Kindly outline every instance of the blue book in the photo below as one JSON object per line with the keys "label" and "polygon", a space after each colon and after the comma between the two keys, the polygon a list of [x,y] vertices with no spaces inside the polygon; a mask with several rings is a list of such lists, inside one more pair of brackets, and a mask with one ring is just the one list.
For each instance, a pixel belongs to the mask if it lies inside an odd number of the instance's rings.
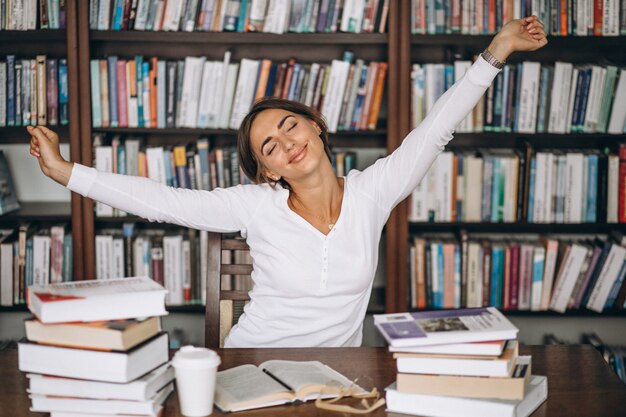
{"label": "blue book", "polygon": [[454,69],[453,65],[448,65],[446,64],[444,68],[445,91],[447,91],[454,83]]}
{"label": "blue book", "polygon": [[138,127],[140,128],[144,127],[143,106],[144,106],[143,97],[143,56],[135,56],[136,70],[136,83],[137,99]]}
{"label": "blue book", "polygon": [[15,105],[16,101],[15,94],[16,89],[15,86],[15,55],[7,55],[6,59],[7,65],[6,105],[7,120],[6,125],[9,126],[15,126],[16,122],[15,118],[16,116],[15,109]]}
{"label": "blue book", "polygon": [[536,165],[536,159],[534,156],[531,160],[530,165],[529,192],[528,190],[528,212],[527,223],[534,223],[534,197],[535,187]]}
{"label": "blue book", "polygon": [[245,30],[245,25],[247,14],[247,12],[249,8],[248,6],[249,0],[239,0],[241,1],[239,13],[239,18],[238,16],[237,22],[236,31],[242,34]]}
{"label": "blue book", "polygon": [[110,56],[107,58],[108,66],[108,74],[109,104],[110,127],[114,128],[119,126],[118,109],[117,88],[118,84],[117,79],[117,56]]}
{"label": "blue book", "polygon": [[67,59],[61,58],[58,62],[58,89],[59,119],[59,125],[68,125],[69,121],[68,94],[68,72]]}
{"label": "blue book", "polygon": [[295,63],[293,66],[293,74],[291,78],[288,93],[288,100],[292,100],[292,101],[296,99],[298,81],[299,77],[303,76],[303,71],[301,71],[301,64]]}
{"label": "blue book", "polygon": [[622,264],[622,265],[615,281],[612,286],[608,296],[604,307],[605,309],[613,307],[613,303],[614,304],[622,286],[626,275],[626,259]]}
{"label": "blue book", "polygon": [[586,114],[588,99],[592,74],[592,68],[589,67],[583,71],[584,73],[584,82],[581,91],[581,101],[580,106],[578,110],[577,121],[577,132],[583,132],[584,126],[584,122]]}
{"label": "blue book", "polygon": [[175,176],[172,171],[171,162],[170,164],[171,158],[171,151],[167,149],[164,149],[163,152],[164,164],[166,181],[166,185],[176,187],[175,182]]}
{"label": "blue book", "polygon": [[597,200],[598,182],[599,162],[599,158],[597,154],[591,154],[586,156],[588,163],[588,168],[587,172],[588,176],[587,181],[587,190],[586,215],[585,222],[595,223],[597,216]]}
{"label": "blue book", "polygon": [[367,78],[368,70],[368,65],[363,65],[358,86],[358,90],[357,96],[355,101],[354,112],[352,116],[351,125],[351,130],[358,130],[358,124],[361,114],[364,99],[366,94],[365,87]]}
{"label": "blue book", "polygon": [[73,253],[72,249],[73,247],[72,234],[65,234],[63,244],[63,258],[62,281],[67,282],[72,281],[73,261]]}
{"label": "blue book", "polygon": [[[531,310],[538,310],[540,306],[540,303],[543,284],[543,275],[545,260],[545,250],[543,250],[543,256],[537,256],[537,252],[533,256],[533,265],[531,285],[531,291],[530,298],[531,304],[530,306]],[[535,305],[533,309],[533,299],[539,300],[539,305]],[[544,249],[542,248],[535,248],[535,253],[539,249]]]}
{"label": "blue book", "polygon": [[143,100],[144,98],[142,108],[143,110],[141,118],[143,122],[143,127],[149,127],[150,123],[149,116],[150,116],[149,90],[150,86],[149,80],[150,80],[149,74],[150,70],[150,66],[149,62],[142,62],[141,72],[142,76]]}
{"label": "blue book", "polygon": [[274,92],[276,79],[276,74],[278,66],[278,64],[274,62],[270,65],[270,69],[266,86],[266,89],[264,95],[266,97],[272,97]]}
{"label": "blue book", "polygon": [[585,78],[585,73],[584,69],[579,69],[576,84],[576,88],[573,92],[575,95],[571,119],[571,125],[570,132],[578,132],[578,119],[580,110],[583,86]]}
{"label": "blue book", "polygon": [[117,31],[121,30],[124,10],[124,6],[125,0],[115,0],[114,6],[112,24],[112,28],[110,29]]}
{"label": "blue book", "polygon": [[33,285],[34,270],[33,253],[34,249],[33,242],[33,238],[29,238],[26,240],[25,263],[25,284],[27,287]]}
{"label": "blue book", "polygon": [[462,265],[460,245],[455,245],[454,268],[454,293],[455,295],[454,300],[454,304],[455,308],[462,308],[461,293],[461,269]]}
{"label": "blue book", "polygon": [[438,273],[438,277],[434,277],[438,280],[438,291],[436,295],[437,303],[436,308],[444,308],[444,294],[445,290],[444,269],[444,261],[443,244],[440,242],[437,246],[437,251]]}
{"label": "blue book", "polygon": [[491,212],[490,221],[494,223],[501,221],[502,219],[503,208],[500,202],[502,198],[501,198],[500,194],[503,193],[504,181],[504,175],[502,163],[501,158],[497,157],[493,157],[493,181],[491,197]]}
{"label": "blue book", "polygon": [[503,279],[504,257],[504,248],[501,246],[492,246],[492,258],[490,298],[490,305],[498,308],[502,308],[503,287],[502,289]]}

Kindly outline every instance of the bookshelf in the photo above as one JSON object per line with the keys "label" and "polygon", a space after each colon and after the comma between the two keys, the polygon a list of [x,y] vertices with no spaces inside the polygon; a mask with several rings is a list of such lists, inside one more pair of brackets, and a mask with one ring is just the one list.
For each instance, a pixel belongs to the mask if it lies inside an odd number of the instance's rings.
{"label": "bookshelf", "polygon": [[[346,131],[329,134],[331,145],[336,148],[381,149],[381,153],[393,151],[390,138],[398,136],[397,99],[398,78],[396,74],[398,66],[398,2],[389,1],[388,33],[286,33],[281,35],[264,33],[202,32],[102,31],[89,29],[89,2],[80,2],[78,8],[80,101],[85,104],[81,109],[81,120],[91,121],[90,60],[114,56],[130,58],[140,54],[144,59],[155,56],[161,59],[182,59],[187,56],[204,56],[209,60],[221,60],[227,50],[231,52],[231,62],[239,62],[242,58],[257,59],[267,58],[275,62],[287,62],[291,57],[302,63],[329,63],[334,59],[341,59],[345,50],[352,51],[356,59],[363,59],[366,63],[371,61],[388,62],[388,67],[381,119],[374,130],[360,131]],[[140,136],[147,146],[159,146],[191,144],[200,136],[209,138],[211,146],[234,146],[236,142],[236,131],[231,129],[159,128],[92,127],[89,122],[80,125],[81,149],[81,163],[89,166],[93,165],[93,144],[91,140],[93,134]],[[83,241],[86,271],[85,276],[96,276],[95,237],[101,229],[121,229],[123,222],[135,222],[138,228],[149,228],[146,222],[133,216],[121,217],[95,217],[93,203],[85,199],[82,206],[84,225]],[[372,297],[374,301],[369,311],[384,312],[384,294],[381,289]],[[203,306],[186,306],[173,306],[171,311],[184,312],[202,312]],[[389,228],[386,233],[387,245],[393,247],[396,240],[393,230]]]}
{"label": "bookshelf", "polygon": [[[69,144],[71,161],[80,161],[78,78],[78,32],[75,24],[77,16],[77,0],[65,0],[65,9],[66,29],[40,29],[40,22],[38,18],[35,30],[0,30],[0,56],[4,60],[7,55],[14,55],[18,58],[34,59],[36,55],[45,55],[51,58],[66,58],[68,75],[68,114],[69,124],[53,126],[59,135],[61,143]],[[35,222],[47,226],[60,222],[70,224],[73,243],[72,247],[73,277],[77,279],[83,278],[83,249],[82,245],[83,227],[81,205],[82,197],[72,193],[70,203],[61,203],[42,201],[21,202],[21,209],[0,217],[2,227],[14,227],[23,222]],[[0,127],[0,147],[11,145],[23,145],[25,155],[27,155],[29,138],[23,126],[12,126],[10,127]],[[8,7],[4,3],[2,7]]]}
{"label": "bookshelf", "polygon": [[[554,235],[573,236],[578,234],[605,235],[614,232],[625,233],[624,223],[607,223],[602,219],[596,223],[565,224],[561,223],[528,223],[525,219],[511,223],[458,222],[409,222],[409,202],[405,201],[395,210],[395,219],[390,219],[395,231],[397,250],[396,262],[388,261],[388,265],[393,269],[392,275],[399,278],[388,281],[386,304],[388,313],[410,310],[410,267],[409,263],[410,241],[414,236],[422,235],[429,236],[439,234],[458,237],[460,233],[497,235],[503,237],[542,235]],[[403,2],[400,6],[400,24],[403,29],[399,31],[400,59],[399,73],[402,87],[398,90],[401,109],[411,109],[411,63],[451,63],[457,59],[470,59],[482,51],[490,42],[492,35],[439,34],[435,35],[411,34],[411,2]],[[601,150],[607,147],[616,149],[618,143],[626,141],[626,134],[582,133],[560,134],[550,133],[479,132],[475,133],[457,133],[445,150],[465,150],[479,148],[509,148],[523,150],[526,143],[535,150],[554,149],[565,151],[569,149],[586,149]],[[554,36],[548,35],[549,44],[540,50],[530,53],[515,53],[506,63],[518,63],[524,61],[533,61],[552,64],[556,61],[570,62],[574,64],[593,64],[610,62],[622,67],[626,62],[626,36]],[[547,311],[506,311],[508,315],[520,317],[624,317],[623,310],[607,309],[601,314],[583,309],[567,311],[563,314]],[[401,138],[411,130],[410,111],[404,111],[399,115]]]}

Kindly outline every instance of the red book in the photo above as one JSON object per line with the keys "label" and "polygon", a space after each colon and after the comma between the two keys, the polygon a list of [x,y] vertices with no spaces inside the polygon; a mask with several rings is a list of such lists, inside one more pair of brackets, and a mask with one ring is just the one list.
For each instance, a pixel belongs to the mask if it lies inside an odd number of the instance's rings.
{"label": "red book", "polygon": [[603,26],[602,22],[603,20],[603,0],[592,0],[594,1],[593,32],[593,36],[602,36],[602,32]]}
{"label": "red book", "polygon": [[118,118],[120,127],[128,127],[128,106],[127,75],[126,60],[119,59],[117,62],[117,90]]}
{"label": "red book", "polygon": [[618,188],[618,221],[621,223],[626,223],[626,144],[620,144],[619,151],[619,165]]}
{"label": "red book", "polygon": [[567,36],[568,34],[568,16],[567,12],[568,8],[568,0],[560,0],[560,32],[561,36]]}
{"label": "red book", "polygon": [[518,304],[519,269],[520,255],[520,244],[514,244],[511,248],[510,279],[509,283],[510,287],[510,291],[509,310],[518,310]]}
{"label": "red book", "polygon": [[[158,127],[157,126],[157,67],[158,60],[156,57],[152,57],[150,61],[149,80],[150,102],[150,126],[148,127],[154,128]],[[143,104],[146,105],[146,103]]]}

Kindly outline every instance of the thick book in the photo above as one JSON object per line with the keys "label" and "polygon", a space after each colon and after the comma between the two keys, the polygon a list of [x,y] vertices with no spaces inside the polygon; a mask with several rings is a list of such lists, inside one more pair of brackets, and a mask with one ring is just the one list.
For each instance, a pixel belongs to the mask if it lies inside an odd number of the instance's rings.
{"label": "thick book", "polygon": [[142,415],[155,417],[157,416],[161,406],[173,390],[173,383],[169,383],[158,392],[156,393],[154,397],[143,401],[137,401],[106,399],[77,398],[41,395],[37,394],[31,394],[30,396],[32,403],[31,411],[38,412],[51,412],[58,411],[63,412],[92,413],[97,414],[104,413]]}
{"label": "thick book", "polygon": [[159,333],[161,329],[160,317],[151,317],[145,320],[135,319],[101,321],[84,323],[78,322],[45,324],[35,319],[26,320],[25,325],[27,340],[34,342],[52,345],[90,349],[126,351]]}
{"label": "thick book", "polygon": [[464,355],[487,356],[501,356],[507,341],[505,340],[492,340],[494,341],[463,343],[451,343],[444,345],[420,346],[396,347],[390,346],[388,350],[391,352],[425,353],[444,355]]}
{"label": "thick book", "polygon": [[326,398],[335,397],[341,387],[351,387],[361,391],[363,390],[338,372],[318,361],[295,361],[269,360],[257,366],[249,364],[239,366],[217,373],[215,396],[215,403],[218,408],[225,412],[239,411],[295,402],[312,400],[319,397]]}
{"label": "thick book", "polygon": [[27,303],[31,312],[43,323],[52,323],[78,321],[83,322],[159,316],[167,314],[164,303],[166,290],[160,285],[148,277],[131,277],[106,280],[89,280],[63,283],[44,286],[38,285],[29,287]]}
{"label": "thick book", "polygon": [[492,398],[520,400],[524,397],[531,373],[531,356],[519,356],[511,377],[483,377],[454,375],[420,374],[398,373],[396,380],[396,385],[399,392],[431,395],[458,396],[476,398]]}
{"label": "thick book", "polygon": [[36,374],[26,374],[29,384],[28,393],[35,394],[53,396],[85,398],[106,400],[110,399],[136,401],[146,401],[154,397],[157,392],[174,380],[174,369],[167,363],[153,370],[140,378],[125,384],[104,382],[80,379],[66,378]]}
{"label": "thick book", "polygon": [[481,308],[389,314],[374,315],[374,324],[392,347],[439,345],[451,343],[463,343],[496,340],[507,340],[516,339],[518,330],[500,311],[493,307]]}
{"label": "thick book", "polygon": [[[66,411],[53,411],[50,413],[50,417],[143,417],[140,415],[136,415],[109,413],[100,413],[96,414],[92,413],[72,412]],[[163,417],[164,408],[162,405],[157,407],[157,412],[156,410],[155,416],[159,417]]]}
{"label": "thick book", "polygon": [[483,357],[471,355],[441,355],[410,353],[395,353],[394,357],[396,360],[398,372],[404,373],[450,375],[478,376],[495,377],[510,377],[512,373],[517,360],[519,350],[517,341],[509,341],[502,355],[491,357]]}
{"label": "thick book", "polygon": [[415,415],[435,417],[456,417],[460,415],[467,417],[528,417],[547,399],[548,391],[547,376],[532,375],[523,400],[483,399],[463,397],[428,395],[398,392],[395,383],[386,389],[387,411]]}
{"label": "thick book", "polygon": [[167,333],[162,333],[154,338],[149,340],[127,352],[89,350],[36,344],[31,342],[22,342],[18,344],[19,371],[44,374],[49,375],[109,382],[127,383],[166,363],[168,359],[168,338]]}

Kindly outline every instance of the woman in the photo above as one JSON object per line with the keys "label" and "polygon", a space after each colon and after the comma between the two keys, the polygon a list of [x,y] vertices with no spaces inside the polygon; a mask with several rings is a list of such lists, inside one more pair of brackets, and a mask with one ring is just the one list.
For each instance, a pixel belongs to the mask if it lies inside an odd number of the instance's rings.
{"label": "woman", "polygon": [[182,226],[219,232],[241,232],[252,250],[254,287],[243,315],[226,340],[226,347],[360,346],[362,337],[362,325],[377,264],[378,248],[382,230],[392,209],[411,193],[450,139],[455,128],[473,108],[497,74],[501,65],[512,52],[537,50],[547,43],[542,23],[534,16],[509,22],[493,39],[488,48],[461,79],[442,96],[422,123],[408,135],[397,150],[361,172],[352,170],[347,177],[337,178],[331,166],[326,124],[316,112],[300,104],[276,99],[268,99],[255,104],[242,123],[237,136],[241,165],[254,184],[207,191],[171,188],[146,178],[98,172],[94,169],[66,161],[60,156],[57,135],[45,127],[27,127],[32,139],[30,153],[37,158],[44,174],[77,193],[153,221],[174,223]]}

